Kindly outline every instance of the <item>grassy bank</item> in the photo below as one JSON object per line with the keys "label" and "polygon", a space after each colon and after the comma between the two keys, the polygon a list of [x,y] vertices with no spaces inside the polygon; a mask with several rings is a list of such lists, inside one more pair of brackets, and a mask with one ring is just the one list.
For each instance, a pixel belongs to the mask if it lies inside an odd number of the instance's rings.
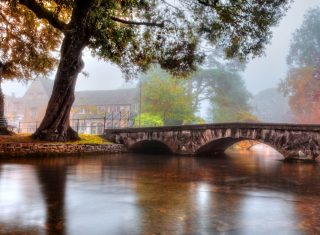
{"label": "grassy bank", "polygon": [[[55,142],[50,142],[35,140],[32,139],[30,134],[15,134],[17,135],[7,136],[0,136],[0,143],[57,143]],[[66,142],[66,143],[71,144],[105,144],[110,143],[102,137],[97,135],[80,134],[80,136],[81,140],[77,141],[70,142]]]}

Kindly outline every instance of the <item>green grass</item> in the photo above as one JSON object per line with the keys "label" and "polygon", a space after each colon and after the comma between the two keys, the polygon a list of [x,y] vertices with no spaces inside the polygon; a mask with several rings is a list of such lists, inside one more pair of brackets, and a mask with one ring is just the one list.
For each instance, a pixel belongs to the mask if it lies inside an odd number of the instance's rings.
{"label": "green grass", "polygon": [[110,143],[102,137],[97,135],[81,134],[79,135],[81,139],[82,140],[77,141],[63,142],[51,142],[35,140],[32,139],[30,134],[15,134],[17,135],[7,136],[1,136],[0,134],[0,143],[58,143],[77,144],[105,144]]}
{"label": "green grass", "polygon": [[77,144],[104,144],[111,143],[107,141],[107,140],[100,136],[97,135],[83,134],[78,135],[80,136],[81,140],[73,142],[68,142],[66,143]]}

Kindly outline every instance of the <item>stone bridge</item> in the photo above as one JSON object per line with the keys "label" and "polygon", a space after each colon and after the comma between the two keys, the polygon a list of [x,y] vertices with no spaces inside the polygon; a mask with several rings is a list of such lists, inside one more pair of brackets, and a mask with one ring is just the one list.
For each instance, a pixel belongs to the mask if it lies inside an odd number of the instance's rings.
{"label": "stone bridge", "polygon": [[270,146],[279,152],[287,159],[308,159],[315,160],[320,154],[320,125],[277,124],[265,123],[222,123],[220,124],[211,124],[161,127],[120,129],[106,130],[104,134],[107,139],[113,142],[124,144],[129,150],[139,152],[152,152],[195,155],[208,155],[225,151],[230,146],[242,140],[254,140]]}

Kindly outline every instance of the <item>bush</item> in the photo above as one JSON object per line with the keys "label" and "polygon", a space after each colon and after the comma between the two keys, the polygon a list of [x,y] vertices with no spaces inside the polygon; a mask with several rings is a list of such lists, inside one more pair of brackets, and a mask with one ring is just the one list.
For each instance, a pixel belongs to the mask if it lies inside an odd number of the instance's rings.
{"label": "bush", "polygon": [[139,123],[141,127],[162,126],[164,125],[162,118],[157,115],[154,115],[149,113],[143,113],[140,115],[138,115],[135,117],[134,124],[135,127],[139,127]]}

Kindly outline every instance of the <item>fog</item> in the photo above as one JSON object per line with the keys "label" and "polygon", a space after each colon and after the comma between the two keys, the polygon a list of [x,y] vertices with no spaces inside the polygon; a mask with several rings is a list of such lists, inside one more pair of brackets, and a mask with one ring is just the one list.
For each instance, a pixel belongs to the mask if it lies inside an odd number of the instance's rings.
{"label": "fog", "polygon": [[[243,73],[243,77],[250,92],[254,94],[264,89],[272,87],[277,87],[280,79],[284,78],[287,70],[286,57],[288,53],[291,36],[294,31],[301,26],[304,13],[310,8],[320,5],[320,0],[296,0],[291,6],[287,13],[278,26],[273,28],[273,37],[270,44],[266,48],[264,56],[251,60],[248,64],[246,69]],[[122,87],[132,86],[132,82],[126,83],[122,76],[120,71],[117,67],[105,62],[92,57],[88,51],[85,51],[84,55],[85,67],[85,71],[89,73],[89,77],[87,77],[80,75],[77,83],[76,90],[93,90],[116,89]],[[18,96],[22,96],[27,88],[27,84],[6,81],[4,84],[4,93],[9,94],[15,93]],[[50,78],[54,79],[54,71]]]}

